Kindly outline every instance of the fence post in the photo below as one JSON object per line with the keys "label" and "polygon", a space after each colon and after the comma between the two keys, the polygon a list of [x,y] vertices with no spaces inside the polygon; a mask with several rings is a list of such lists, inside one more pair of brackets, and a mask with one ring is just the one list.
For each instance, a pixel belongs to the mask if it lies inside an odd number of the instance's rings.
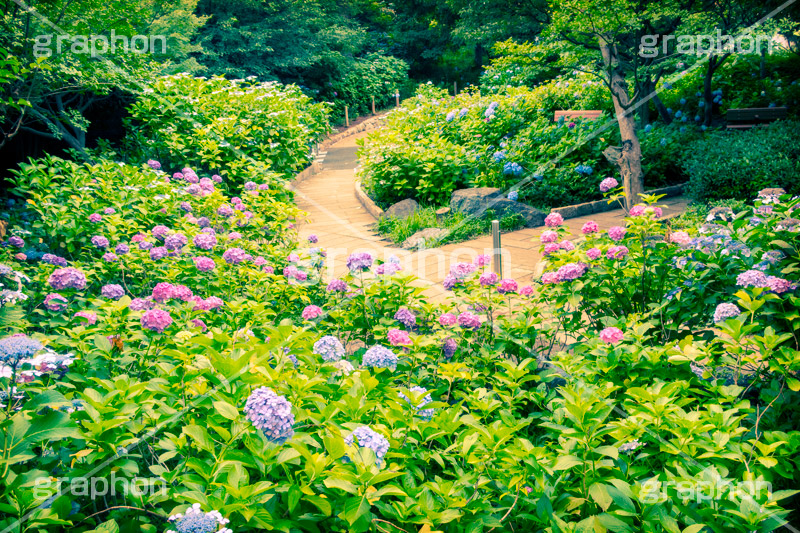
{"label": "fence post", "polygon": [[457,82],[454,81],[454,97],[457,96],[458,92],[457,86]]}
{"label": "fence post", "polygon": [[501,247],[500,228],[499,220],[493,220],[492,224],[493,258],[492,262],[493,270],[501,279],[503,278],[502,255]]}
{"label": "fence post", "polygon": [[376,97],[372,96],[372,114],[374,115],[376,114],[375,103],[375,98]]}
{"label": "fence post", "polygon": [[345,116],[346,126],[349,127],[349,110],[348,106],[345,106]]}
{"label": "fence post", "polygon": [[396,107],[399,107],[400,105],[400,95],[398,90],[395,94],[396,102]]}

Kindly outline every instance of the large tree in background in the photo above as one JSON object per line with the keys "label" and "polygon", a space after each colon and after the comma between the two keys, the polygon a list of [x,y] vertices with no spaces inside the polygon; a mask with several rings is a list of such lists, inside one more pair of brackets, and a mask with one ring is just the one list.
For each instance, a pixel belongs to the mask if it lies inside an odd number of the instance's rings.
{"label": "large tree in background", "polygon": [[[629,208],[640,201],[640,194],[644,192],[641,147],[637,134],[635,114],[640,106],[647,105],[652,94],[641,91],[653,87],[653,65],[643,64],[639,51],[643,36],[655,25],[666,19],[674,19],[680,16],[684,6],[678,1],[667,0],[659,3],[631,0],[551,0],[550,5],[552,19],[546,33],[550,46],[561,49],[564,65],[592,72],[600,77],[608,88],[613,103],[621,141],[620,150],[610,152],[618,166],[623,180],[626,203]],[[650,82],[643,84],[642,75]]]}
{"label": "large tree in background", "polygon": [[[72,148],[82,150],[86,143],[86,135],[89,125],[85,115],[89,108],[116,91],[134,94],[142,90],[142,82],[165,70],[192,71],[200,66],[187,56],[198,48],[190,42],[197,27],[203,23],[203,19],[193,14],[196,0],[87,0],[79,2],[64,0],[18,4],[12,0],[0,0],[4,7],[0,27],[0,57],[8,58],[0,66],[0,147],[20,132],[62,141]],[[116,51],[107,51],[102,43],[91,45],[64,39],[59,52],[58,35],[109,36],[113,30],[117,36],[164,36],[164,46],[155,46],[155,53],[135,53],[125,49],[120,40]]]}

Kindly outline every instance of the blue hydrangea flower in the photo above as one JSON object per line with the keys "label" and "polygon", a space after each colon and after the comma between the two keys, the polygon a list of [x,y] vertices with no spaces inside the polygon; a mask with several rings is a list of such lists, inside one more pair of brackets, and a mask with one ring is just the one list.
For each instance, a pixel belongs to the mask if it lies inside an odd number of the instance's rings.
{"label": "blue hydrangea flower", "polygon": [[342,344],[335,336],[327,335],[316,341],[313,347],[313,353],[320,355],[325,362],[335,362],[341,360],[345,355],[345,350]]}
{"label": "blue hydrangea flower", "polygon": [[395,369],[397,364],[398,360],[397,355],[389,349],[380,345],[375,345],[367,350],[363,356],[362,363],[364,366],[378,368],[388,368]]}
{"label": "blue hydrangea flower", "polygon": [[681,98],[680,100],[680,104],[683,105],[685,105],[687,102],[686,98]]}
{"label": "blue hydrangea flower", "polygon": [[462,108],[464,109],[461,109],[458,116],[461,118],[465,117],[468,113],[468,109],[466,108]]}
{"label": "blue hydrangea flower", "polygon": [[40,351],[43,347],[41,343],[25,335],[16,335],[0,340],[0,363],[14,367],[23,359],[31,358],[36,352]]}
{"label": "blue hydrangea flower", "polygon": [[645,132],[648,133],[653,129],[653,126],[651,124],[647,124],[644,129]]}
{"label": "blue hydrangea flower", "polygon": [[277,444],[282,444],[293,436],[293,426],[295,419],[291,411],[292,406],[284,396],[277,395],[270,387],[260,387],[251,393],[246,402],[244,410],[247,418],[254,426],[262,431],[267,439]]}
{"label": "blue hydrangea flower", "polygon": [[456,117],[457,111],[451,111],[447,114],[446,119],[447,122],[452,122]]}
{"label": "blue hydrangea flower", "polygon": [[503,173],[506,175],[510,175],[517,176],[521,175],[523,171],[522,167],[516,162],[506,162],[503,169]]}
{"label": "blue hydrangea flower", "polygon": [[506,156],[506,152],[501,150],[502,151],[498,151],[493,154],[493,158],[496,163],[498,163],[503,160]]}
{"label": "blue hydrangea flower", "polygon": [[[389,448],[389,441],[384,437],[367,426],[360,426],[351,434],[344,438],[346,445],[351,446],[355,444],[359,447],[372,449],[376,457],[376,465],[380,465]],[[345,462],[349,462],[349,458],[345,457]]]}
{"label": "blue hydrangea flower", "polygon": [[518,191],[514,190],[513,190],[508,193],[508,199],[513,201],[517,201],[519,197],[519,195]]}
{"label": "blue hydrangea flower", "polygon": [[417,386],[413,386],[408,390],[416,397],[424,396],[417,405],[414,405],[409,397],[402,392],[398,393],[399,397],[411,405],[416,414],[418,414],[423,420],[430,421],[434,413],[434,408],[422,409],[424,406],[432,402],[432,398],[425,388]]}
{"label": "blue hydrangea flower", "polygon": [[169,517],[169,522],[173,523],[174,530],[167,530],[167,533],[233,533],[232,529],[221,527],[227,524],[229,520],[225,518],[217,511],[213,510],[206,513],[201,510],[200,504],[195,503],[187,510],[185,514],[178,513]]}
{"label": "blue hydrangea flower", "polygon": [[448,359],[452,358],[458,349],[458,345],[456,341],[452,338],[447,337],[449,338],[445,339],[442,345],[442,352],[445,358]]}

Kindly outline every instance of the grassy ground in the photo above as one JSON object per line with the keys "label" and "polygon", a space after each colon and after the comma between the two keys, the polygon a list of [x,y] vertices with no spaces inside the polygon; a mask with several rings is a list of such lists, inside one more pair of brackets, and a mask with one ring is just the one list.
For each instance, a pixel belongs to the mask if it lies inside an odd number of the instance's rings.
{"label": "grassy ground", "polygon": [[[447,234],[433,242],[426,242],[427,247],[435,246],[466,241],[491,232],[491,221],[496,218],[492,211],[488,209],[483,218],[472,218],[457,212],[449,214],[440,222],[437,221],[435,213],[436,209],[423,207],[406,219],[399,219],[395,217],[378,219],[377,228],[379,233],[387,237],[395,243],[401,243],[418,231],[428,228],[441,228],[449,230]],[[500,218],[501,232],[513,231],[524,227],[526,221],[519,215],[515,214]]]}

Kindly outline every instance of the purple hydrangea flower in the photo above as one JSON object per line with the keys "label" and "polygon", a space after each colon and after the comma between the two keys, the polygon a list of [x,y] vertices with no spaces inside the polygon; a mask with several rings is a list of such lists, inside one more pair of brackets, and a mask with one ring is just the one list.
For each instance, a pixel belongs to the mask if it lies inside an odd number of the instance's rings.
{"label": "purple hydrangea flower", "polygon": [[373,265],[373,258],[368,252],[363,252],[361,253],[355,253],[350,255],[347,260],[346,264],[349,270],[353,273],[366,271]]}
{"label": "purple hydrangea flower", "polygon": [[518,285],[516,281],[512,279],[504,279],[500,281],[500,284],[497,290],[500,294],[515,293],[518,289]]}
{"label": "purple hydrangea flower", "polygon": [[30,358],[37,352],[44,348],[40,342],[22,334],[16,334],[0,340],[0,363],[7,366],[16,367],[21,360]]}
{"label": "purple hydrangea flower", "polygon": [[231,206],[227,204],[222,204],[217,210],[217,214],[224,217],[228,217],[232,216],[234,213],[233,207],[232,209]]}
{"label": "purple hydrangea flower", "polygon": [[247,418],[257,429],[261,430],[268,440],[277,444],[283,444],[294,435],[293,426],[295,418],[291,411],[293,405],[283,396],[278,395],[269,387],[260,387],[251,393],[246,402],[244,410]]}
{"label": "purple hydrangea flower", "polygon": [[452,338],[448,337],[444,341],[442,345],[442,352],[445,358],[448,359],[452,358],[458,349],[458,345],[456,341]]}
{"label": "purple hydrangea flower", "polygon": [[161,168],[161,163],[157,161],[151,159],[147,161],[147,164],[151,169],[156,170],[160,170]]}
{"label": "purple hydrangea flower", "polygon": [[168,250],[164,247],[155,247],[150,249],[149,256],[151,260],[155,261],[160,260],[164,258],[168,255]]}
{"label": "purple hydrangea flower", "polygon": [[193,239],[193,244],[198,248],[205,250],[210,250],[214,248],[218,243],[217,239],[215,235],[203,232],[196,235]]}
{"label": "purple hydrangea flower", "polygon": [[462,280],[477,270],[477,266],[472,263],[461,262],[451,266],[449,273],[457,280]]}
{"label": "purple hydrangea flower", "polygon": [[246,260],[247,253],[241,248],[231,248],[226,250],[223,254],[223,259],[229,264],[238,264]]}
{"label": "purple hydrangea flower", "polygon": [[45,308],[51,311],[58,312],[64,310],[67,306],[68,300],[59,294],[55,293],[49,293],[45,298],[43,304]]}
{"label": "purple hydrangea flower", "polygon": [[417,324],[416,319],[416,315],[409,310],[405,308],[401,308],[394,314],[394,319],[397,320],[409,329],[415,327]]}
{"label": "purple hydrangea flower", "polygon": [[129,309],[136,311],[142,311],[146,310],[151,309],[155,306],[155,302],[150,299],[136,298],[129,303]]}
{"label": "purple hydrangea flower", "polygon": [[13,236],[8,239],[8,244],[11,246],[18,248],[22,248],[25,246],[25,242],[21,237],[17,236]]}
{"label": "purple hydrangea flower", "polygon": [[583,276],[587,269],[587,265],[583,263],[569,263],[560,267],[555,274],[558,281],[564,281],[573,280]]}
{"label": "purple hydrangea flower", "polygon": [[58,290],[72,289],[83,290],[86,286],[86,277],[80,270],[70,267],[65,268],[60,268],[54,271],[48,278],[48,283],[53,289]]}
{"label": "purple hydrangea flower", "polygon": [[127,244],[123,243],[119,243],[115,248],[115,253],[119,255],[125,255],[129,253],[130,252],[130,248]]}
{"label": "purple hydrangea flower", "polygon": [[348,285],[344,280],[338,279],[334,279],[329,282],[327,286],[327,292],[346,292],[348,289]]}
{"label": "purple hydrangea flower", "polygon": [[480,317],[468,311],[465,311],[458,316],[458,325],[464,328],[478,329],[481,325],[481,321]]}
{"label": "purple hydrangea flower", "polygon": [[68,264],[66,259],[49,253],[44,253],[41,259],[42,262],[56,266],[64,267]]}
{"label": "purple hydrangea flower", "polygon": [[170,231],[169,228],[163,225],[156,225],[151,231],[152,236],[157,239],[162,240],[168,235]]}
{"label": "purple hydrangea flower", "polygon": [[119,258],[118,257],[115,253],[110,252],[106,252],[102,257],[103,260],[110,263],[115,262],[117,262]]}
{"label": "purple hydrangea flower", "polygon": [[101,249],[105,249],[110,245],[109,241],[106,237],[97,235],[91,238],[91,243],[96,247]]}
{"label": "purple hydrangea flower", "polygon": [[181,249],[188,244],[188,239],[184,234],[180,233],[175,233],[165,238],[164,243],[165,248],[169,250],[175,251]]}
{"label": "purple hydrangea flower", "polygon": [[498,281],[498,275],[494,272],[485,272],[480,275],[479,280],[480,285],[485,287],[490,286],[494,286]]}
{"label": "purple hydrangea flower", "polygon": [[184,211],[185,212],[189,213],[193,211],[191,204],[188,202],[184,201],[180,203],[180,209]]}
{"label": "purple hydrangea flower", "polygon": [[313,235],[309,235],[307,239],[309,243],[314,244],[318,243],[318,239],[317,235],[311,234]]}
{"label": "purple hydrangea flower", "polygon": [[739,286],[748,287],[768,287],[768,282],[767,277],[763,272],[756,270],[747,270],[737,276],[737,280],[736,284]]}
{"label": "purple hydrangea flower", "polygon": [[101,296],[108,299],[117,300],[121,299],[125,294],[125,290],[121,285],[115,284],[107,284],[102,287],[101,292]]}
{"label": "purple hydrangea flower", "polygon": [[600,191],[605,193],[617,187],[618,185],[618,181],[612,177],[608,177],[601,181],[600,186]]}

